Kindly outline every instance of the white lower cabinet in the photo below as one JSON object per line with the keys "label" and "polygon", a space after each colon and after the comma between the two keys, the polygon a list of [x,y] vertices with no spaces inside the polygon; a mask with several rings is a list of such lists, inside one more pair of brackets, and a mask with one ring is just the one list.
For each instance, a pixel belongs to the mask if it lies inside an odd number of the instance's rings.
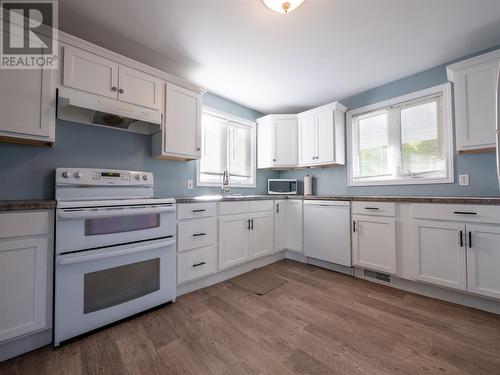
{"label": "white lower cabinet", "polygon": [[251,223],[251,252],[252,258],[255,258],[272,254],[274,250],[274,217],[273,212],[263,212],[265,213],[252,214]]}
{"label": "white lower cabinet", "polygon": [[415,278],[422,281],[439,285],[460,290],[466,290],[466,256],[465,225],[460,223],[441,221],[419,220],[413,222],[413,249],[416,269]]}
{"label": "white lower cabinet", "polygon": [[352,238],[353,254],[353,261],[354,265],[365,268],[392,274],[396,274],[396,227],[394,218],[364,215],[353,215],[353,234]]}
{"label": "white lower cabinet", "polygon": [[275,251],[281,251],[287,249],[287,204],[286,200],[278,200],[274,202],[274,219],[275,241]]}
{"label": "white lower cabinet", "polygon": [[30,211],[0,212],[0,362],[12,357],[51,343],[52,313],[53,263],[53,211],[44,210]]}
{"label": "white lower cabinet", "polygon": [[48,240],[44,238],[28,238],[0,242],[0,342],[45,328],[46,328],[51,318],[47,319],[47,288],[52,287],[47,284],[48,280]]}
{"label": "white lower cabinet", "polygon": [[500,299],[500,226],[496,225],[485,225],[467,224],[466,227],[467,234],[466,238],[467,246],[467,288],[470,292],[494,298]]}
{"label": "white lower cabinet", "polygon": [[184,282],[202,277],[214,273],[217,269],[217,248],[214,246],[209,246],[178,254],[178,268],[177,281],[179,284]]}
{"label": "white lower cabinet", "polygon": [[251,213],[223,216],[219,217],[219,268],[222,269],[231,267],[259,257],[272,254],[274,250],[274,220],[272,210],[267,212]]}
{"label": "white lower cabinet", "polygon": [[239,215],[232,215],[221,217],[219,219],[219,269],[227,268],[246,261],[250,256],[250,217],[246,214]]}
{"label": "white lower cabinet", "polygon": [[287,249],[299,252],[303,252],[303,201],[298,199],[292,199],[287,201],[287,210],[286,214],[287,218]]}

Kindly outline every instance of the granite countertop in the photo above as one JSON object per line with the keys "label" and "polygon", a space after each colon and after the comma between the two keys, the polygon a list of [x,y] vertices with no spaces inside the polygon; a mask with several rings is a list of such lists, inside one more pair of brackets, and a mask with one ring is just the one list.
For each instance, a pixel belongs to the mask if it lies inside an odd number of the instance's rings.
{"label": "granite countertop", "polygon": [[56,200],[0,200],[0,211],[7,211],[30,210],[54,209],[56,206]]}
{"label": "granite countertop", "polygon": [[177,203],[190,203],[240,201],[263,200],[290,199],[319,200],[354,201],[388,202],[407,203],[430,203],[453,204],[467,204],[490,205],[500,205],[500,196],[496,197],[442,197],[420,196],[352,196],[318,195],[313,196],[291,195],[253,195],[217,196],[212,196],[181,197],[175,199]]}

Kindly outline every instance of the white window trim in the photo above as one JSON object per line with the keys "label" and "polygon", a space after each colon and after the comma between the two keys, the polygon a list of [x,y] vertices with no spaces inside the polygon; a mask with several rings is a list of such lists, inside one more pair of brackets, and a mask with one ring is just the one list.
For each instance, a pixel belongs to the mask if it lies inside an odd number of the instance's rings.
{"label": "white window trim", "polygon": [[[397,185],[413,185],[454,183],[454,154],[453,137],[452,116],[451,87],[451,83],[446,83],[437,86],[414,92],[367,106],[346,112],[347,128],[347,146],[348,186],[374,186]],[[446,148],[447,162],[447,176],[443,178],[430,179],[430,178],[422,180],[409,178],[407,179],[403,178],[374,181],[354,181],[353,176],[353,149],[352,140],[353,116],[381,109],[428,96],[442,94],[442,105],[444,144]]]}
{"label": "white window trim", "polygon": [[[207,106],[203,106],[202,113],[206,113],[213,116],[219,117],[229,122],[233,122],[251,127],[251,145],[253,146],[251,149],[251,169],[253,172],[253,183],[249,184],[235,182],[230,180],[229,187],[242,188],[256,188],[257,169],[256,168],[256,122],[251,121]],[[200,160],[196,160],[196,186],[203,187],[221,187],[221,182],[212,182],[200,181]]]}

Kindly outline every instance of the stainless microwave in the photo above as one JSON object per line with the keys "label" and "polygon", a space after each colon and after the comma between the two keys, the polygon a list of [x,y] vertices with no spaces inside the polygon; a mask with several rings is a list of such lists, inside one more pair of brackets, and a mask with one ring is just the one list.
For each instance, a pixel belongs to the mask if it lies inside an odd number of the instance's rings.
{"label": "stainless microwave", "polygon": [[274,194],[293,195],[297,195],[297,179],[268,179],[268,194]]}

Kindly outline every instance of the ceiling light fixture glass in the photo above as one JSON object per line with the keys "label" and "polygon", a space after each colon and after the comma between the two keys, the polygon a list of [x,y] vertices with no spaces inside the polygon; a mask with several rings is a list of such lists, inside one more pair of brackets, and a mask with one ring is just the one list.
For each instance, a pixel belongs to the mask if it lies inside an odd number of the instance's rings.
{"label": "ceiling light fixture glass", "polygon": [[270,9],[276,12],[281,13],[288,13],[292,11],[298,7],[302,4],[304,0],[262,0],[265,5]]}

